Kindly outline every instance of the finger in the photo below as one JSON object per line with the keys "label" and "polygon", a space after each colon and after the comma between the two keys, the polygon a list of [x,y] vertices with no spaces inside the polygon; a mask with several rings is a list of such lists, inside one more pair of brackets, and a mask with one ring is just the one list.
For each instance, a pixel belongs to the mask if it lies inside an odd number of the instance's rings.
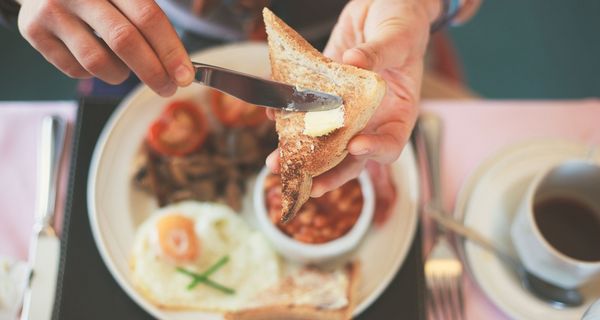
{"label": "finger", "polygon": [[279,149],[275,149],[266,159],[265,164],[266,162],[266,167],[273,173],[278,174],[280,171],[280,156]]}
{"label": "finger", "polygon": [[324,50],[323,51],[323,55],[335,61],[341,62],[344,51],[349,47],[344,44],[345,37],[344,33],[347,27],[340,21],[335,25],[333,30],[328,41]]}
{"label": "finger", "polygon": [[311,193],[311,197],[319,197],[326,193],[339,187],[358,176],[365,166],[366,159],[362,157],[356,157],[348,155],[339,165],[328,171],[314,178]]}
{"label": "finger", "polygon": [[273,120],[275,120],[275,110],[268,108],[266,110],[266,114],[268,118],[268,119]]}
{"label": "finger", "polygon": [[[408,54],[408,50],[405,48],[398,48],[398,45],[394,45],[393,41],[388,41],[388,39],[382,39],[380,40],[367,42],[345,51],[342,58],[343,63],[353,65],[357,67],[369,70],[378,71],[397,65],[402,65]],[[390,48],[394,48],[394,50],[390,50]]]}
{"label": "finger", "polygon": [[99,40],[88,26],[76,17],[68,15],[63,17],[61,23],[54,25],[54,30],[56,34],[63,42],[80,64],[90,73],[108,83],[113,84],[118,84],[124,81],[129,76],[129,70],[126,65]]}
{"label": "finger", "polygon": [[163,96],[169,96],[175,93],[176,89],[175,83],[171,81],[170,77],[166,71],[155,53],[136,27],[114,7],[110,3],[102,1],[86,1],[74,6],[73,10],[96,31],[118,57],[145,83],[154,91]]}
{"label": "finger", "polygon": [[136,26],[143,36],[148,42],[157,55],[163,66],[166,69],[172,80],[180,86],[186,86],[190,84],[194,77],[194,71],[189,57],[175,30],[166,16],[154,0],[150,1],[146,0],[113,0],[113,4]]}
{"label": "finger", "polygon": [[[348,144],[348,152],[352,155],[365,157],[384,164],[393,162],[399,157],[405,143],[401,138],[388,133],[382,134],[361,134],[354,137]],[[392,126],[398,126],[394,124],[385,124]]]}
{"label": "finger", "polygon": [[330,58],[335,61],[341,62],[343,54],[347,49],[351,48],[353,44],[365,41],[362,37],[363,33],[362,30],[358,30],[364,23],[364,14],[357,14],[365,11],[364,7],[368,3],[364,1],[350,1],[344,8],[339,19],[333,29],[329,39],[323,52],[325,56]]}
{"label": "finger", "polygon": [[36,16],[27,15],[28,12],[24,8],[18,18],[18,29],[25,39],[39,52],[44,56],[44,58],[70,77],[77,78],[88,78],[90,75],[77,61],[69,51],[62,41],[55,37],[48,28],[44,25],[43,21]]}
{"label": "finger", "polygon": [[84,69],[71,53],[64,43],[54,36],[49,33],[38,39],[36,38],[27,39],[35,49],[43,55],[46,60],[52,64],[58,69],[70,77],[80,79],[90,78],[91,74]]}
{"label": "finger", "polygon": [[415,7],[403,1],[389,3],[385,8],[380,7],[381,3],[374,4],[370,9],[373,13],[368,16],[364,22],[365,38],[364,42],[344,52],[342,62],[366,69],[377,71],[396,66],[402,66],[412,50],[423,54],[426,46],[428,33],[423,36],[414,30],[428,30],[428,18],[420,11],[415,11]]}

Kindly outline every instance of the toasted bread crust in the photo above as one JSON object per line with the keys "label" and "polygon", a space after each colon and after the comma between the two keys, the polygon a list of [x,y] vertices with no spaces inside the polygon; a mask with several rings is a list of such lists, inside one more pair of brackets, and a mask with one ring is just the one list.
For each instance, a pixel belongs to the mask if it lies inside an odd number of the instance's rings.
{"label": "toasted bread crust", "polygon": [[304,320],[308,319],[315,320],[347,320],[352,318],[353,313],[356,303],[356,297],[358,289],[358,285],[360,280],[360,263],[357,261],[346,264],[345,271],[349,281],[347,291],[348,305],[340,309],[330,310],[320,309],[314,306],[306,305],[277,305],[260,307],[225,313],[224,318],[227,320]]}
{"label": "toasted bread crust", "polygon": [[348,65],[337,63],[324,56],[311,46],[308,42],[265,7],[263,14],[268,35],[272,77],[276,80],[305,88],[317,90],[341,96],[344,102],[344,126],[324,136],[314,137],[303,134],[304,126],[304,113],[283,111],[276,114],[276,128],[279,135],[279,146],[281,162],[283,220],[288,222],[309,198],[312,185],[312,178],[329,170],[341,162],[347,155],[347,144],[354,135],[363,129],[383,98],[386,86],[384,81],[375,73]]}

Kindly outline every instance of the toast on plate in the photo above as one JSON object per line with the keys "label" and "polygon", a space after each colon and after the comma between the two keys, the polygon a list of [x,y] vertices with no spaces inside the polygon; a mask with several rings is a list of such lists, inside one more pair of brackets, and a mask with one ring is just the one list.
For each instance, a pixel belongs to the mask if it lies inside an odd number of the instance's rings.
{"label": "toast on plate", "polygon": [[303,268],[285,278],[276,286],[258,294],[253,301],[251,306],[243,310],[225,313],[224,318],[228,320],[345,320],[351,319],[354,309],[359,280],[360,268],[358,262],[353,262],[333,272],[321,271],[314,268]]}
{"label": "toast on plate", "polygon": [[263,13],[268,39],[272,76],[274,80],[294,85],[298,87],[316,90],[341,96],[344,105],[334,110],[319,112],[295,112],[277,111],[276,116],[276,127],[279,137],[279,147],[281,166],[282,192],[282,221],[289,221],[309,198],[313,178],[329,170],[341,162],[347,154],[347,144],[354,135],[363,129],[381,102],[386,90],[385,82],[374,72],[335,62],[321,54],[295,31],[272,13],[269,9],[265,8]]}

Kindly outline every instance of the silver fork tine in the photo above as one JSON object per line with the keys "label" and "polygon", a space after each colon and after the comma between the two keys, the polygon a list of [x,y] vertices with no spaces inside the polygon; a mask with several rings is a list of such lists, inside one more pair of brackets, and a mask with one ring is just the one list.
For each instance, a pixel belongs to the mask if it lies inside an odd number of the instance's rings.
{"label": "silver fork tine", "polygon": [[431,315],[432,319],[451,320],[459,320],[464,319],[464,313],[461,278],[452,275],[436,273],[431,275],[428,280],[431,286],[428,286],[430,315]]}
{"label": "silver fork tine", "polygon": [[427,289],[428,295],[427,294],[428,305],[429,315],[428,319],[439,319],[438,314],[437,316],[438,308],[438,307],[433,296],[433,291],[431,287],[431,283],[428,283]]}
{"label": "silver fork tine", "polygon": [[429,290],[429,299],[431,307],[431,313],[433,317],[433,319],[439,319],[440,317],[440,313],[439,315],[440,310],[438,294],[436,289],[437,289],[436,285],[431,275],[427,275],[427,283]]}
{"label": "silver fork tine", "polygon": [[447,319],[457,319],[455,316],[454,300],[453,298],[451,282],[451,277],[447,275],[445,275],[440,279],[442,283],[443,291],[445,294],[445,300],[446,304],[447,314],[450,317]]}
{"label": "silver fork tine", "polygon": [[432,296],[433,294],[433,290],[431,289],[431,285],[428,280],[427,283],[427,294],[426,298],[427,302],[427,307],[428,315],[427,319],[435,319],[435,311],[436,305]]}
{"label": "silver fork tine", "polygon": [[446,312],[445,302],[443,298],[443,293],[441,289],[441,282],[439,281],[439,277],[437,273],[431,275],[430,280],[432,287],[433,294],[432,295],[432,302],[434,305],[434,309],[438,319],[443,320],[447,319],[445,310]]}
{"label": "silver fork tine", "polygon": [[447,276],[446,275],[442,275],[437,279],[439,279],[440,285],[440,292],[442,293],[446,319],[450,319],[454,320],[452,307],[452,303],[450,289],[446,280],[447,280]]}
{"label": "silver fork tine", "polygon": [[456,278],[457,291],[456,289],[457,305],[458,309],[460,318],[464,320],[465,316],[464,308],[463,291],[462,286],[463,288],[463,279],[462,275]]}
{"label": "silver fork tine", "polygon": [[439,305],[440,305],[440,315],[441,319],[448,319],[449,314],[448,303],[447,299],[446,288],[444,284],[443,277],[440,273],[436,273],[433,278],[435,285],[437,289]]}
{"label": "silver fork tine", "polygon": [[452,279],[450,276],[446,275],[443,279],[444,285],[443,283],[444,289],[444,291],[447,297],[447,305],[446,307],[448,311],[449,317],[449,319],[457,319],[456,316],[454,301],[453,288],[452,283]]}
{"label": "silver fork tine", "polygon": [[463,288],[463,281],[462,277],[458,277],[457,280],[457,291],[458,305],[460,313],[460,319],[465,319],[465,316],[463,291],[462,286]]}
{"label": "silver fork tine", "polygon": [[448,277],[447,279],[450,290],[452,298],[452,308],[454,316],[455,317],[453,318],[458,320],[463,318],[462,317],[460,311],[459,300],[458,295],[459,279],[456,277]]}

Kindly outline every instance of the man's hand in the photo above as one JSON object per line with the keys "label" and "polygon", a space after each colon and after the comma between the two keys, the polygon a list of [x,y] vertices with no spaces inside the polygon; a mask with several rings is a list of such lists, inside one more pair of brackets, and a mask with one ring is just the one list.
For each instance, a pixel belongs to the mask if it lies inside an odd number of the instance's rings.
{"label": "man's hand", "polygon": [[178,86],[187,86],[193,79],[193,68],[187,54],[174,29],[163,12],[153,0],[23,0],[18,22],[20,32],[45,58],[63,72],[74,78],[87,78],[95,76],[111,84],[117,84],[125,80],[131,69],[145,83],[161,96],[171,96]]}
{"label": "man's hand", "polygon": [[[349,154],[338,166],[314,179],[311,196],[318,197],[331,190],[358,176],[368,161],[372,160],[384,164],[391,163],[397,159],[408,139],[416,121],[423,69],[423,60],[429,36],[430,22],[436,18],[439,10],[439,0],[355,0],[348,3],[335,26],[324,54],[334,60],[377,72],[384,78],[388,86],[385,98],[363,131],[351,139],[347,147]],[[278,153],[273,153],[267,160],[267,165],[273,170],[278,171]]]}

